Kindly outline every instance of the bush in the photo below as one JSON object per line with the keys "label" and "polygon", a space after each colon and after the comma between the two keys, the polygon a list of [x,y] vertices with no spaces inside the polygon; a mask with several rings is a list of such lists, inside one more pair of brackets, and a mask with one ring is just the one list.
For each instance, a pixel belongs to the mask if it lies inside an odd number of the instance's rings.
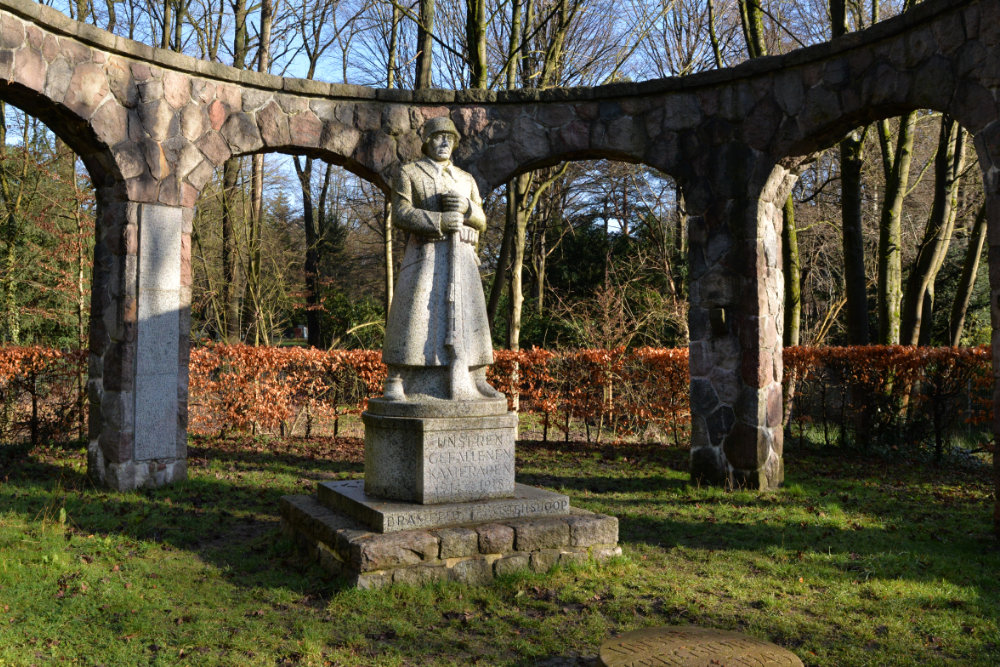
{"label": "bush", "polygon": [[63,441],[79,439],[85,434],[87,350],[60,350],[39,346],[0,346],[0,442],[29,442],[36,444],[43,439]]}
{"label": "bush", "polygon": [[[982,426],[992,421],[992,377],[990,347],[940,348],[868,346],[819,348],[795,347],[784,349],[786,423],[793,433],[814,430],[827,445],[855,445],[896,449],[910,444],[940,459],[960,431],[985,439]],[[536,348],[516,352],[497,350],[488,378],[523,413],[540,416],[545,440],[553,427],[568,438],[572,428],[583,428],[588,438],[661,437],[679,447],[687,441],[690,429],[688,350],[656,348],[552,351]],[[336,435],[340,415],[362,412],[369,398],[381,394],[385,371],[379,351],[209,345],[192,349],[189,377],[189,429],[195,433],[238,432],[311,435],[317,422],[332,423]],[[0,347],[0,437],[7,441],[77,438],[82,432],[85,403],[80,393],[86,366],[86,351],[61,351],[39,347]]]}

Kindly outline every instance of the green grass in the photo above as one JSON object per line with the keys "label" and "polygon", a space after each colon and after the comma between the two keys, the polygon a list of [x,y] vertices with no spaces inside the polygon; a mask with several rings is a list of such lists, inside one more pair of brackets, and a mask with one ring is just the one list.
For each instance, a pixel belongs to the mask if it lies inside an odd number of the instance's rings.
{"label": "green grass", "polygon": [[301,560],[278,529],[277,500],[282,494],[310,492],[318,479],[361,476],[362,451],[358,438],[336,440],[194,440],[190,449],[190,480],[171,487],[122,495],[95,488],[84,476],[85,454],[79,447],[0,448],[0,664],[217,665],[592,665],[601,641],[613,634],[650,625],[695,624],[737,630],[778,643],[813,665],[1000,664],[1000,554],[990,531],[991,500],[988,470],[974,465],[939,469],[864,457],[850,452],[794,451],[786,454],[787,487],[774,493],[732,493],[688,484],[686,452],[655,445],[520,444],[518,480],[566,492],[575,506],[619,516],[624,557],[598,568],[589,566],[504,578],[492,587],[472,588],[455,584],[372,592],[352,590]]}

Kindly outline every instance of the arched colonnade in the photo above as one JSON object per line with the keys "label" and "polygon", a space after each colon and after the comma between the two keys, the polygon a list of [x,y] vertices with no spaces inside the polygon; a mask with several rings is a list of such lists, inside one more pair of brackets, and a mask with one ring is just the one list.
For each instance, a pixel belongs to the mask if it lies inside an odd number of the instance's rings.
{"label": "arched colonnade", "polygon": [[504,91],[398,91],[289,79],[231,68],[144,46],[74,21],[31,0],[0,0],[0,98],[40,118],[83,158],[98,191],[90,345],[90,475],[115,489],[164,484],[185,477],[189,308],[191,295],[191,223],[198,194],[226,158],[266,151],[309,155],[336,163],[385,188],[395,166],[419,156],[418,129],[427,118],[449,114],[465,137],[455,160],[476,177],[483,192],[499,187],[517,173],[569,159],[611,158],[649,165],[673,177],[683,189],[689,213],[692,475],[704,481],[764,489],[782,482],[782,295],[780,213],[798,162],[862,124],[914,109],[927,108],[954,116],[973,134],[984,178],[989,229],[994,359],[1000,359],[1000,109],[1000,0],[928,0],[905,15],[824,44],[689,77],[574,89]]}

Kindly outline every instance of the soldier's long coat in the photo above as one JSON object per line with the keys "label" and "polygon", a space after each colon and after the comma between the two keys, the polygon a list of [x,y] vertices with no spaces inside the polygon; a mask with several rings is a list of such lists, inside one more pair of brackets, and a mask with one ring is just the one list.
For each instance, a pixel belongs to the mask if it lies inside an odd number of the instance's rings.
{"label": "soldier's long coat", "polygon": [[[383,359],[386,364],[412,366],[445,366],[451,363],[451,354],[444,346],[448,326],[447,305],[450,270],[449,239],[441,233],[441,195],[448,192],[464,195],[471,201],[465,222],[467,227],[463,236],[467,239],[486,228],[486,222],[477,186],[471,175],[450,164],[443,170],[429,157],[402,166],[394,179],[392,197],[392,221],[395,228],[407,231],[409,235],[387,320]],[[474,245],[463,241],[458,244],[456,307],[457,345],[461,345],[462,356],[470,367],[492,364],[493,355],[484,297]]]}

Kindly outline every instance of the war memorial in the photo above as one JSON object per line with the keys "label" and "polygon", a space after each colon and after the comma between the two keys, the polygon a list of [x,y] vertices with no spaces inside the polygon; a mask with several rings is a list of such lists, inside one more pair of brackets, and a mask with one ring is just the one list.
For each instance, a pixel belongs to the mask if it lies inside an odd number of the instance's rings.
{"label": "war memorial", "polygon": [[455,125],[447,116],[428,119],[420,131],[424,157],[401,167],[392,180],[392,214],[395,227],[410,232],[389,317],[382,358],[389,368],[383,397],[370,400],[363,418],[365,429],[365,481],[320,482],[315,496],[286,496],[281,500],[284,529],[333,574],[344,574],[364,588],[401,582],[420,583],[448,578],[482,584],[498,574],[524,568],[545,571],[557,563],[601,560],[620,553],[616,518],[571,508],[568,496],[515,483],[516,413],[508,410],[507,398],[490,386],[484,373],[493,356],[475,247],[486,223],[476,181],[449,160],[461,137]]}
{"label": "war memorial", "polygon": [[[696,482],[757,490],[777,488],[783,482],[781,208],[803,162],[859,125],[918,108],[949,114],[973,135],[985,191],[994,333],[1000,314],[1000,0],[929,0],[896,18],[819,45],[687,77],[584,88],[539,90],[382,90],[238,70],[140,44],[75,21],[31,0],[0,0],[0,99],[36,116],[82,157],[96,189],[97,206],[90,335],[88,476],[97,483],[117,491],[168,485],[186,478],[192,223],[196,201],[217,168],[230,158],[267,152],[309,156],[342,166],[392,196],[394,224],[409,234],[383,352],[390,373],[382,397],[370,401],[365,415],[365,478],[318,484],[314,496],[285,496],[281,508],[285,529],[324,567],[366,588],[446,579],[483,584],[508,571],[607,558],[619,552],[617,519],[573,508],[566,495],[517,484],[514,470],[517,417],[485,378],[491,359],[474,246],[485,225],[480,196],[524,172],[570,160],[607,158],[646,165],[670,175],[683,191],[689,214],[691,438],[690,474]],[[604,664],[678,664],[703,638],[697,628],[619,638],[601,648]],[[786,659],[742,636],[715,636],[703,651]],[[1000,337],[993,333],[994,360],[1000,358]]]}

